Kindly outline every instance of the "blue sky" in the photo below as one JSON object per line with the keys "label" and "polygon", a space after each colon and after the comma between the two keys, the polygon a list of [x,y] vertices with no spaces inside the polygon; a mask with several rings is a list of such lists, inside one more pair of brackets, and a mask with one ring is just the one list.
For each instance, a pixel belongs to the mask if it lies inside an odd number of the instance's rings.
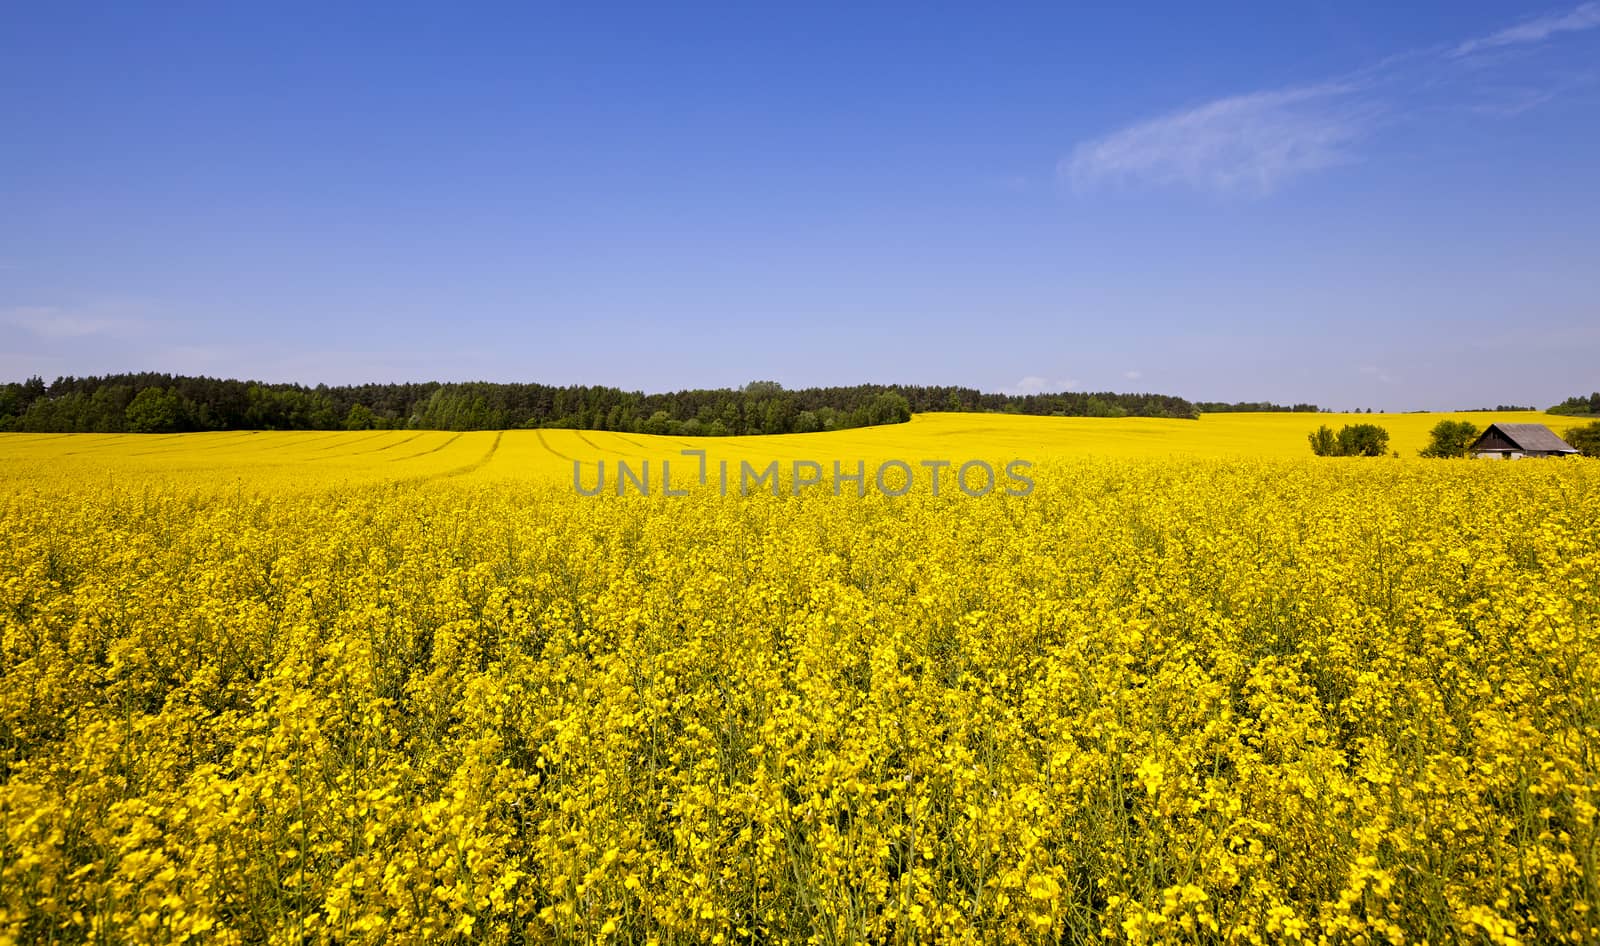
{"label": "blue sky", "polygon": [[478,379],[611,384],[648,391],[774,379],[790,386],[862,382],[953,383],[993,390],[1152,390],[1200,399],[1266,399],[1397,410],[1554,402],[1600,382],[1600,4],[1391,3],[989,7],[483,5],[77,4],[0,2],[0,378],[152,370],[309,382]]}

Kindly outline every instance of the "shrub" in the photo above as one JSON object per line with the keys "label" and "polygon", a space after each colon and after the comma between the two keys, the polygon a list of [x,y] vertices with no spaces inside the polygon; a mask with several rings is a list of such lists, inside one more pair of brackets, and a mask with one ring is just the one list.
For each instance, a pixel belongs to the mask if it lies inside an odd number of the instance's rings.
{"label": "shrub", "polygon": [[1429,446],[1420,452],[1422,457],[1433,458],[1466,457],[1470,446],[1478,436],[1479,431],[1476,425],[1468,421],[1446,420],[1441,421],[1431,429]]}
{"label": "shrub", "polygon": [[1389,434],[1385,428],[1373,424],[1364,423],[1352,425],[1346,425],[1336,434],[1324,424],[1308,435],[1312,451],[1319,456],[1382,456],[1387,453]]}
{"label": "shrub", "polygon": [[1566,430],[1563,435],[1566,442],[1578,450],[1583,457],[1600,457],[1600,420],[1588,424]]}

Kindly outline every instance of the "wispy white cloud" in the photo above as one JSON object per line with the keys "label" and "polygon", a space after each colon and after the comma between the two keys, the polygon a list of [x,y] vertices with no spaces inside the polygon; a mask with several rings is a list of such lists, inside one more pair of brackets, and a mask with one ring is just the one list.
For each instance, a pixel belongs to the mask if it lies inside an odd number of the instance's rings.
{"label": "wispy white cloud", "polygon": [[1466,40],[1455,47],[1452,55],[1459,57],[1483,50],[1515,45],[1527,44],[1540,42],[1556,34],[1581,31],[1600,27],[1600,2],[1587,2],[1565,13],[1548,15],[1527,21],[1482,37]]}
{"label": "wispy white cloud", "polygon": [[[1494,74],[1498,66],[1471,53],[1517,45],[1534,44],[1554,35],[1600,28],[1600,2],[1593,0],[1564,13],[1546,16],[1467,41],[1398,53],[1343,76],[1312,83],[1230,96],[1151,118],[1078,144],[1058,165],[1058,177],[1079,193],[1108,186],[1176,186],[1215,195],[1258,197],[1273,193],[1292,180],[1317,171],[1362,160],[1357,146],[1399,115],[1414,120],[1419,100],[1465,107],[1484,116],[1511,117],[1538,106],[1579,83],[1569,77],[1556,80],[1519,75],[1511,85],[1516,94],[1506,95],[1504,77]],[[1469,104],[1487,92],[1488,103]]]}
{"label": "wispy white cloud", "polygon": [[1385,384],[1396,384],[1396,378],[1387,371],[1376,364],[1367,363],[1359,366],[1356,371],[1361,375]]}
{"label": "wispy white cloud", "polygon": [[1080,144],[1061,165],[1061,172],[1078,190],[1116,182],[1186,185],[1198,190],[1227,194],[1267,195],[1288,180],[1305,173],[1353,160],[1348,146],[1362,135],[1370,118],[1369,111],[1351,102],[1352,86],[1336,83],[1232,96],[1139,123],[1099,139]]}
{"label": "wispy white cloud", "polygon": [[1044,376],[1028,375],[1018,380],[1015,384],[1002,388],[1001,393],[1016,395],[1023,395],[1060,392],[1076,388],[1081,385],[1081,380],[1074,378],[1066,378],[1053,380]]}
{"label": "wispy white cloud", "polygon": [[1470,106],[1472,111],[1484,115],[1501,118],[1511,118],[1543,105],[1557,96],[1558,90],[1552,89],[1524,88],[1497,91],[1486,101]]}
{"label": "wispy white cloud", "polygon": [[0,310],[0,322],[23,330],[40,339],[79,339],[94,336],[124,336],[135,333],[143,324],[136,319],[103,316],[67,310],[51,306],[18,306]]}
{"label": "wispy white cloud", "polygon": [[1143,378],[1143,372],[1139,370],[1135,369],[1133,370],[1129,370],[1124,373],[1124,378],[1130,380],[1138,380]]}

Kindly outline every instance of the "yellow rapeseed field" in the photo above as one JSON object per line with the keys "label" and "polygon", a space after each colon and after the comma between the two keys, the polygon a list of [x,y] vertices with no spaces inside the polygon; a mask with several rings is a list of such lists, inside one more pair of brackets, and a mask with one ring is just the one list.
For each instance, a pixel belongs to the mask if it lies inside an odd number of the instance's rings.
{"label": "yellow rapeseed field", "polygon": [[[1376,416],[1406,459],[1313,459],[1304,434],[1330,415],[1216,415],[1192,422],[951,415],[841,433],[697,441],[582,431],[0,435],[0,943],[1279,943],[1600,943],[1596,808],[1600,801],[1600,463],[1575,459],[1508,463],[1414,459],[1437,415]],[[930,461],[1028,461],[1032,493],[932,491]],[[865,486],[794,488],[795,461],[864,463]],[[718,490],[717,463],[779,464],[778,489]],[[905,460],[917,480],[903,497],[883,494],[872,473],[889,459]],[[651,471],[651,495],[615,495],[616,461]],[[689,495],[662,495],[662,462]],[[707,450],[708,484],[698,485],[695,448]]]}

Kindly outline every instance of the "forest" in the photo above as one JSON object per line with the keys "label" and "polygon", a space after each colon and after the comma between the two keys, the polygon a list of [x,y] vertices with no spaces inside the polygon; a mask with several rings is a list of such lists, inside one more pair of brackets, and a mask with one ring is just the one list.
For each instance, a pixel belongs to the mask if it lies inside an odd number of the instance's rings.
{"label": "forest", "polygon": [[1587,395],[1575,395],[1548,409],[1548,413],[1554,414],[1578,416],[1600,416],[1600,390]]}
{"label": "forest", "polygon": [[1322,410],[1316,404],[1306,403],[1297,403],[1293,405],[1282,405],[1267,401],[1215,402],[1201,401],[1194,405],[1202,413],[1285,413],[1289,412],[1300,413],[1317,413]]}
{"label": "forest", "polygon": [[480,430],[543,427],[694,436],[799,433],[904,422],[914,413],[960,411],[1062,416],[1198,418],[1200,409],[1187,400],[1167,395],[1069,392],[1050,394],[1008,395],[955,386],[871,385],[786,389],[775,381],[756,381],[737,389],[699,389],[650,394],[603,386],[558,386],[534,383],[392,383],[310,387],[303,385],[150,373],[61,378],[47,385],[40,376],[0,386],[0,430],[24,432],[172,432],[247,429],[277,430],[392,429]]}

